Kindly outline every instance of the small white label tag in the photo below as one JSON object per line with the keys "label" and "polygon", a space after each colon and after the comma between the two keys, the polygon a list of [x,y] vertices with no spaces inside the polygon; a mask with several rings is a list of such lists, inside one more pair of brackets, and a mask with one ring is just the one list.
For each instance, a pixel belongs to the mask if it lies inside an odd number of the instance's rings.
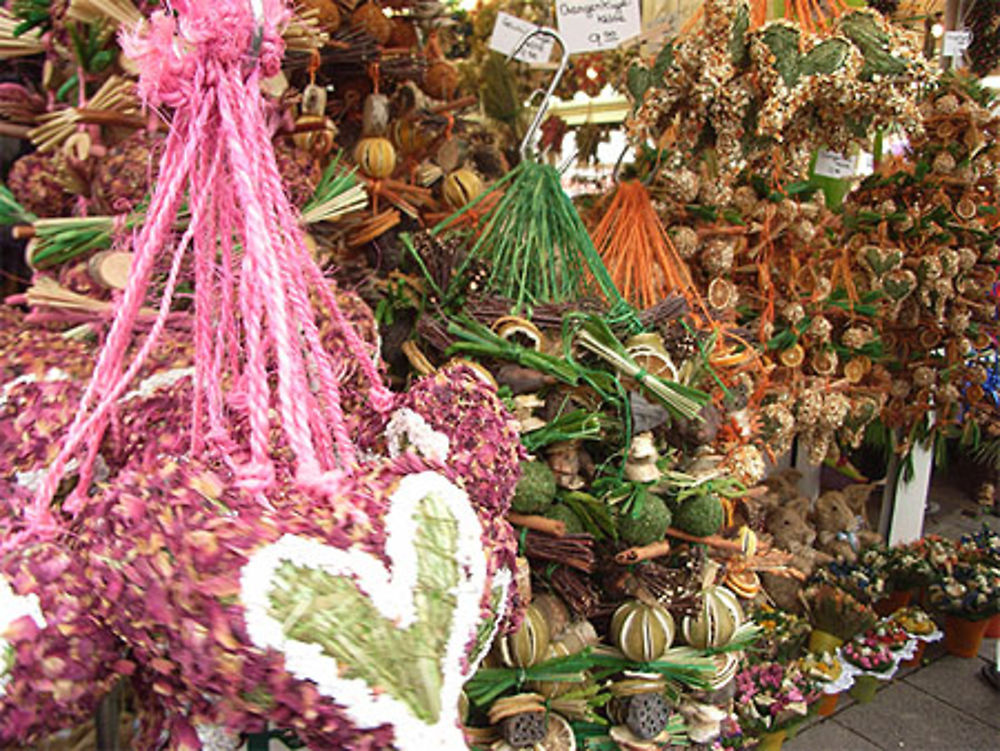
{"label": "small white label tag", "polygon": [[556,0],[557,19],[559,30],[571,54],[577,53],[610,50],[639,35],[641,30],[641,18],[639,0]]}
{"label": "small white label tag", "polygon": [[972,32],[968,30],[963,30],[959,31],[946,31],[944,35],[943,46],[943,55],[947,57],[959,57],[967,50],[971,43],[972,39]]}
{"label": "small white label tag", "polygon": [[[540,27],[531,23],[504,12],[499,11],[489,43],[489,48],[505,55],[510,55],[522,38],[527,34]],[[513,58],[517,60],[531,64],[542,64],[549,61],[554,41],[551,36],[538,35],[528,40]]]}
{"label": "small white label tag", "polygon": [[814,172],[818,176],[839,179],[849,178],[855,176],[856,166],[855,160],[838,153],[822,149],[818,151]]}

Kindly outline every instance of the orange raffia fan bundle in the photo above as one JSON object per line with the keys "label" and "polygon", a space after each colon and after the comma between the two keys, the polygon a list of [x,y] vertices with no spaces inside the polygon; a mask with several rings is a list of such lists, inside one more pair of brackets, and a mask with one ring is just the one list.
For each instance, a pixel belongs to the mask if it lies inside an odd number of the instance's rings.
{"label": "orange raffia fan bundle", "polygon": [[620,184],[605,214],[592,234],[593,241],[617,288],[628,302],[639,309],[649,308],[667,297],[671,292],[683,295],[696,315],[705,312],[705,308],[684,262],[673,245],[656,213],[647,189],[638,180]]}

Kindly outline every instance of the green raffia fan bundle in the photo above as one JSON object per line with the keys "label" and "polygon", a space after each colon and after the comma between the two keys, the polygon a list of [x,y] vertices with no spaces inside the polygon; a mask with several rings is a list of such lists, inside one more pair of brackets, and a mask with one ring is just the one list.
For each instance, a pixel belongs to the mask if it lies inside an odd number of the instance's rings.
{"label": "green raffia fan bundle", "polygon": [[512,301],[513,312],[522,312],[539,303],[557,303],[578,300],[583,297],[602,297],[611,303],[610,319],[638,326],[634,312],[620,296],[572,203],[561,187],[559,173],[553,167],[525,160],[477,200],[452,217],[445,220],[434,229],[434,235],[443,232],[458,218],[490,196],[497,202],[475,223],[477,238],[459,272],[474,260],[485,261],[489,267],[487,289]]}

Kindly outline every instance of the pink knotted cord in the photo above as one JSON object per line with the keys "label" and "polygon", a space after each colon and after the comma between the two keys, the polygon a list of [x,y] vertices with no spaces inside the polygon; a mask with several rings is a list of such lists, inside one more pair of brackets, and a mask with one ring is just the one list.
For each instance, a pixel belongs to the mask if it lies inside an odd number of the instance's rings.
{"label": "pink knotted cord", "polygon": [[[262,0],[264,27],[259,29],[247,0],[173,0],[175,15],[159,11],[136,32],[123,36],[122,46],[141,68],[139,91],[150,106],[175,108],[157,182],[142,228],[135,234],[133,267],[79,410],[35,500],[31,516],[38,525],[50,519],[49,506],[69,461],[82,450],[85,456],[70,512],[79,508],[90,485],[95,457],[116,403],[142,367],[165,327],[186,251],[193,250],[195,372],[192,397],[191,452],[213,452],[233,469],[241,486],[259,494],[275,482],[271,409],[279,415],[281,432],[295,458],[297,482],[310,488],[331,491],[356,464],[356,451],[346,425],[337,373],[344,370],[323,348],[309,293],[315,291],[369,384],[371,405],[382,414],[392,407],[393,396],[381,379],[372,355],[340,309],[329,284],[306,247],[296,212],[286,197],[274,156],[259,81],[278,72],[283,48],[278,30],[288,16],[284,0]],[[126,368],[126,357],[159,255],[172,253],[169,273],[153,327]],[[187,230],[175,241],[173,228],[185,195],[191,212]],[[249,426],[246,448],[235,437],[234,426],[243,413]]]}

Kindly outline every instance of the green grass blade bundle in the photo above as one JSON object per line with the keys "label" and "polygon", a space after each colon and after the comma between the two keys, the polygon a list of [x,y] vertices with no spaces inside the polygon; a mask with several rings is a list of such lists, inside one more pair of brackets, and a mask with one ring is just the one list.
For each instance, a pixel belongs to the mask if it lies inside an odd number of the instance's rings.
{"label": "green grass blade bundle", "polygon": [[349,170],[342,164],[340,154],[325,169],[312,198],[302,210],[302,222],[307,225],[325,221],[331,222],[349,213],[362,210],[367,206],[368,198],[366,190],[356,177],[353,170]]}
{"label": "green grass blade bundle", "polygon": [[603,297],[612,303],[612,318],[634,321],[634,314],[619,294],[570,199],[561,188],[559,173],[553,167],[525,160],[478,199],[436,227],[435,235],[444,230],[458,218],[478,205],[487,197],[502,191],[502,195],[476,224],[477,237],[463,265],[477,259],[489,264],[487,290],[511,300],[513,312],[523,312],[538,304],[571,302],[587,297]]}

